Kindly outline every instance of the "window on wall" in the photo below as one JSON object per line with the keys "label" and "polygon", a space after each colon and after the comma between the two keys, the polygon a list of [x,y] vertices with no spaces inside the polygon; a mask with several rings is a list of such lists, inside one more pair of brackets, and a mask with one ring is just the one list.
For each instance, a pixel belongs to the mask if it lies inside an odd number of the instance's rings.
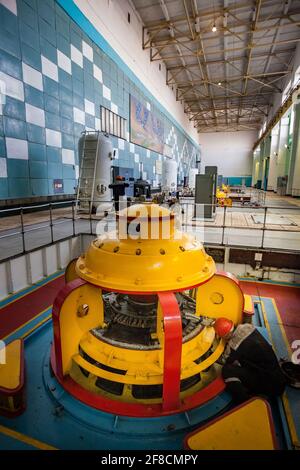
{"label": "window on wall", "polygon": [[291,89],[292,84],[291,81],[289,81],[283,92],[282,97],[282,104],[288,96]]}
{"label": "window on wall", "polygon": [[101,131],[109,134],[126,140],[126,120],[120,116],[114,113],[109,109],[101,106]]}
{"label": "window on wall", "polygon": [[294,77],[293,86],[296,86],[300,84],[300,65],[299,65],[296,70],[295,73]]}

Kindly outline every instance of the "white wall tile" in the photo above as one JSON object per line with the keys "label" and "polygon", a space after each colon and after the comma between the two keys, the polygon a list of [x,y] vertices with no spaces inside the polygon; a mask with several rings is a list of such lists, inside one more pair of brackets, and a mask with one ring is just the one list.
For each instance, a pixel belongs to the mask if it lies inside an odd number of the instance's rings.
{"label": "white wall tile", "polygon": [[86,99],[85,100],[85,112],[93,116],[95,116],[95,104],[90,101]]}
{"label": "white wall tile", "polygon": [[85,112],[75,107],[74,106],[73,111],[74,121],[81,124],[85,125]]}
{"label": "white wall tile", "polygon": [[134,156],[135,162],[138,163],[139,163],[139,154],[135,153]]}
{"label": "white wall tile", "polygon": [[[2,83],[1,89],[1,93],[19,100],[24,102],[24,87],[22,82],[0,71],[0,80]],[[5,102],[2,96],[1,103]]]}
{"label": "white wall tile", "polygon": [[102,72],[102,71],[97,65],[93,64],[93,72],[94,78],[95,78],[101,83],[103,83]]}
{"label": "white wall tile", "polygon": [[150,150],[147,149],[147,158],[150,158]]}
{"label": "white wall tile", "polygon": [[7,176],[7,169],[6,158],[0,158],[0,178],[6,178]]}
{"label": "white wall tile", "polygon": [[78,179],[79,177],[79,165],[75,165],[75,178]]}
{"label": "white wall tile", "polygon": [[70,58],[68,57],[63,53],[59,50],[57,50],[57,56],[58,66],[65,71],[70,74],[72,73],[71,62]]}
{"label": "white wall tile", "polygon": [[124,144],[124,140],[122,139],[118,139],[118,147],[120,150],[124,150],[125,146]]}
{"label": "white wall tile", "polygon": [[42,61],[42,69],[43,75],[45,75],[54,80],[58,82],[58,69],[57,65],[42,55],[41,57]]}
{"label": "white wall tile", "polygon": [[116,114],[118,114],[118,106],[113,103],[111,103],[111,111]]}
{"label": "white wall tile", "polygon": [[111,90],[107,87],[104,85],[103,86],[103,97],[109,100],[111,100]]}
{"label": "white wall tile", "polygon": [[8,9],[14,14],[17,15],[17,5],[16,0],[0,0],[0,4],[1,4]]}
{"label": "white wall tile", "polygon": [[135,145],[132,143],[130,143],[130,152],[134,153],[135,149]]}
{"label": "white wall tile", "polygon": [[99,130],[100,132],[101,128],[101,122],[99,118],[95,118],[95,130]]}
{"label": "white wall tile", "polygon": [[24,140],[6,137],[6,142],[7,158],[12,158],[19,159],[28,160],[28,142]]}
{"label": "white wall tile", "polygon": [[41,127],[45,127],[45,114],[44,110],[26,103],[25,108],[26,106],[26,121]]}
{"label": "white wall tile", "polygon": [[23,73],[23,79],[25,83],[41,91],[43,91],[43,83],[42,74],[38,71],[24,63],[22,63]]}
{"label": "white wall tile", "polygon": [[71,60],[81,67],[82,69],[83,67],[83,56],[82,52],[77,49],[76,47],[71,44]]}
{"label": "white wall tile", "polygon": [[69,149],[64,149],[63,147],[62,152],[62,163],[66,164],[70,164],[74,165],[75,163],[75,155],[74,151]]}
{"label": "white wall tile", "polygon": [[46,145],[56,147],[61,148],[62,145],[61,132],[52,130],[50,129],[46,129]]}
{"label": "white wall tile", "polygon": [[84,41],[82,41],[82,51],[84,56],[92,62],[93,62],[93,48],[88,44]]}
{"label": "white wall tile", "polygon": [[151,110],[151,106],[149,102],[147,102],[146,105],[147,109],[150,110]]}

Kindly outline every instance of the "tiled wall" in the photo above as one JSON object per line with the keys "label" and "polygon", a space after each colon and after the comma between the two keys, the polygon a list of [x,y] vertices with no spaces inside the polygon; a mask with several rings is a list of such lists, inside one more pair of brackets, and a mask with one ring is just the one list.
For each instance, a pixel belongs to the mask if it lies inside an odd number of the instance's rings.
{"label": "tiled wall", "polygon": [[[188,175],[190,166],[195,166],[196,155],[199,150],[163,113],[158,111],[150,100],[145,98],[136,84],[131,81],[115,62],[105,55],[71,19],[54,0],[0,0],[0,90],[1,94],[0,113],[0,199],[54,195],[54,179],[64,179],[64,194],[73,194],[79,169],[77,145],[81,132],[86,129],[100,129],[100,104],[126,118],[129,131],[129,95],[132,94],[152,108],[164,122],[166,144],[170,145],[179,165],[179,178]],[[164,156],[129,143],[129,132],[127,141],[112,137],[113,145],[117,150],[116,165],[134,169],[134,176],[139,176],[139,161],[144,163],[144,178],[158,183],[161,177],[156,174],[156,160],[163,160]]]}

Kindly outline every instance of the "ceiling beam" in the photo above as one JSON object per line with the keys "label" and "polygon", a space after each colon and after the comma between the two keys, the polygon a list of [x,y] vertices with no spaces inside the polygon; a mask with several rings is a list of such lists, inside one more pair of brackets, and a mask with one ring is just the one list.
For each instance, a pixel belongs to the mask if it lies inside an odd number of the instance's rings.
{"label": "ceiling beam", "polygon": [[[221,39],[225,36],[236,36],[241,41],[244,39],[239,35],[251,35],[251,30],[242,31],[237,35],[232,29],[242,26],[239,24],[235,25],[233,24],[226,27],[218,27],[218,33],[212,37],[210,28],[203,28],[203,31],[209,33],[208,35],[203,34],[202,39],[209,43],[217,39]],[[171,45],[170,39],[168,35],[158,37],[158,34],[162,32],[165,28],[160,27],[160,29],[154,31],[153,37],[148,31],[149,39],[143,43],[143,48],[148,49],[152,47],[151,43],[155,44],[155,47],[163,47],[166,45]],[[292,28],[300,25],[300,21],[292,20],[289,16],[277,16],[272,18],[272,21],[285,19],[289,22],[282,25],[276,24],[266,27],[256,28],[255,33],[274,31],[280,28]],[[189,37],[188,32],[183,32],[181,31],[174,35],[174,40],[180,41],[181,44],[196,42],[198,38],[198,33],[195,33],[192,39]],[[246,22],[242,25],[245,27],[250,24]],[[300,11],[296,15],[300,15]],[[171,26],[168,26],[168,31]]]}
{"label": "ceiling beam", "polygon": [[[239,51],[247,49],[252,49],[256,48],[267,47],[287,44],[299,42],[300,38],[292,38],[291,39],[274,42],[261,44],[259,43],[253,43],[253,44],[241,47],[224,49],[210,51],[206,50],[206,55],[216,55],[216,54],[220,55],[226,52],[232,52]],[[197,56],[201,56],[204,54],[200,52],[202,51],[197,50],[192,54],[185,54],[181,56],[184,58],[194,58]],[[174,60],[179,59],[177,55],[173,56],[162,56],[161,58],[153,59],[154,60],[162,60],[166,61],[169,60]]]}
{"label": "ceiling beam", "polygon": [[[267,53],[261,54],[252,55],[252,62],[256,60],[262,60],[271,56],[277,57],[277,56],[282,54],[287,55],[288,55],[292,54],[295,50],[295,48],[291,49],[285,49],[280,51],[276,51],[276,53],[268,54]],[[228,57],[227,60],[228,63],[236,61],[239,61],[244,60],[245,56],[244,55],[240,56]],[[218,59],[220,60],[215,60],[207,61],[207,65],[223,64],[226,61],[223,59]],[[170,71],[182,69],[184,67],[181,65],[176,65],[174,66],[169,66],[168,69]],[[189,69],[193,68],[198,67],[198,63],[193,63],[188,65]]]}
{"label": "ceiling beam", "polygon": [[[206,21],[215,19],[217,17],[223,17],[225,12],[236,12],[243,9],[247,11],[253,7],[253,2],[234,2],[233,4],[225,9],[223,8],[214,8],[207,10],[202,10],[192,19],[195,21],[199,18],[200,22],[202,20]],[[185,15],[179,15],[181,16],[174,17],[169,21],[165,20],[161,20],[149,21],[144,24],[150,30],[156,29],[163,25],[166,27],[170,26],[170,22],[173,25],[187,22]],[[271,6],[274,8],[274,0],[264,0],[264,7]],[[299,13],[299,10],[295,10],[290,12],[290,16],[293,16]],[[274,15],[270,20],[278,18],[278,15]],[[265,21],[267,17],[262,17],[261,22]],[[279,0],[278,5],[282,4],[282,0]],[[241,21],[241,25],[246,22]],[[151,3],[152,7],[154,5]]]}

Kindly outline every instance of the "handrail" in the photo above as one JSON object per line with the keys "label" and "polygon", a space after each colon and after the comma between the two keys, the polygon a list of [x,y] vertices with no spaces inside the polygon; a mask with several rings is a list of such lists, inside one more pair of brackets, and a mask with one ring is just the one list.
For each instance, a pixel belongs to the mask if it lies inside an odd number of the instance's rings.
{"label": "handrail", "polygon": [[[38,221],[31,224],[24,223],[24,210],[30,209],[24,205],[13,209],[19,212],[20,219],[19,232],[16,227],[6,228],[0,231],[0,240],[22,235],[22,251],[17,254],[28,253],[26,245],[30,233],[40,230],[44,230],[48,228],[51,236],[51,244],[65,238],[65,232],[60,235],[54,232],[54,228],[64,223],[70,223],[72,236],[78,235],[87,233],[83,223],[84,221],[89,222],[89,234],[96,235],[93,223],[101,220],[98,215],[89,214],[77,215],[75,209],[76,200],[59,202],[40,204],[29,208],[35,208],[45,207],[49,209],[49,217],[48,222],[44,220]],[[227,213],[234,214],[237,207],[217,207],[217,213],[223,214],[221,223],[215,224],[211,221],[194,221],[190,218],[195,206],[200,206],[215,207],[215,204],[194,204],[194,202],[181,200],[180,205],[183,210],[183,214],[182,227],[185,232],[189,226],[191,231],[203,226],[205,230],[209,230],[210,235],[214,229],[220,238],[220,242],[212,242],[218,246],[228,246],[233,244],[229,240],[225,240],[225,235],[234,236],[233,231],[237,229],[254,233],[252,231],[261,232],[261,241],[255,245],[248,245],[252,248],[256,247],[259,249],[267,248],[265,241],[265,232],[283,232],[280,226],[274,228],[274,224],[268,222],[268,212],[276,210],[280,211],[280,213],[285,212],[284,216],[288,218],[287,209],[290,213],[296,211],[300,211],[300,206],[265,206],[261,207],[255,206],[238,206],[240,212],[250,211],[264,216],[262,222],[252,226],[236,225],[228,224]],[[63,214],[57,218],[54,217],[55,209],[63,204],[71,203],[65,207],[73,212],[66,217]],[[300,227],[291,225],[284,233],[293,234],[300,234]],[[290,249],[287,247],[279,248],[283,251],[300,251],[300,242],[299,249]],[[114,206],[114,201],[100,201],[102,204],[110,203]],[[12,209],[1,209],[0,213],[6,213]],[[48,245],[48,242],[40,245],[43,246]],[[91,203],[99,201],[95,200],[89,201]],[[221,234],[217,231],[222,229]],[[270,215],[277,215],[271,212]],[[113,214],[114,210],[110,212]]]}

